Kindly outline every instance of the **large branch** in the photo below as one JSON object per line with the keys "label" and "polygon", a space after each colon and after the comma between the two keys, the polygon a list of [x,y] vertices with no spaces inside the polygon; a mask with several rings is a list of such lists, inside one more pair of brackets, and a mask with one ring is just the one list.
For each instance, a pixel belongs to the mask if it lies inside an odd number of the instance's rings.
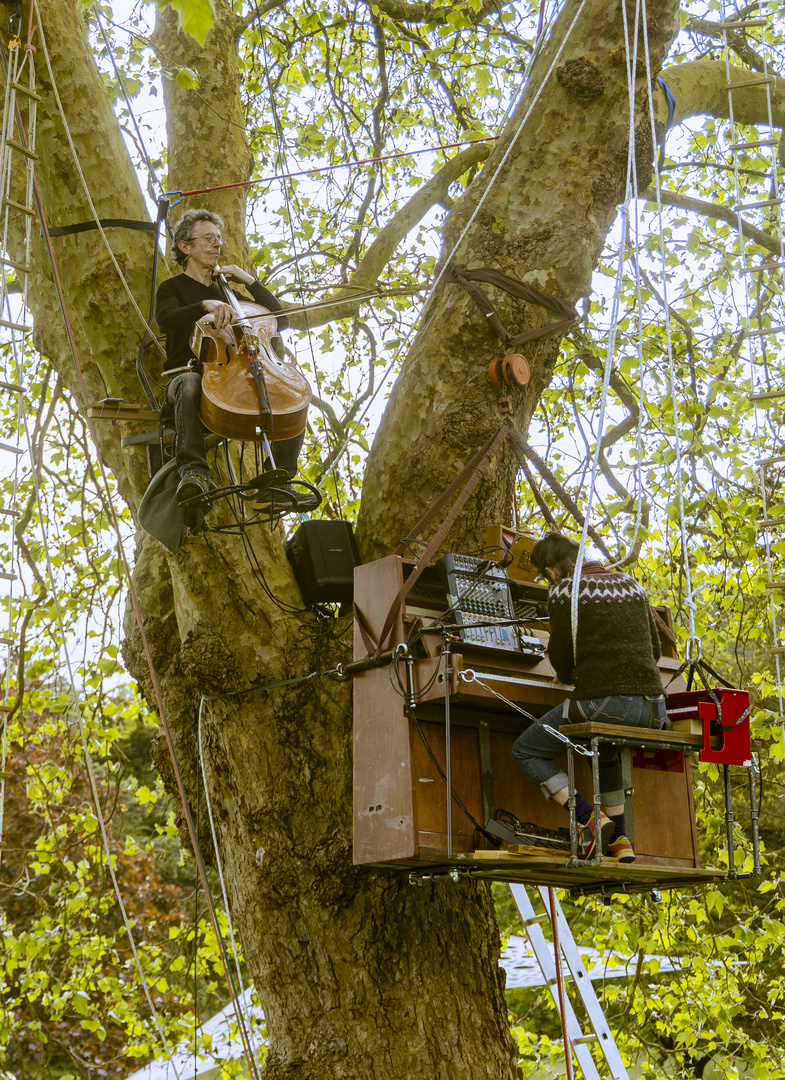
{"label": "large branch", "polygon": [[[715,203],[687,196],[665,189],[660,190],[661,203],[694,212],[706,217],[725,221],[735,227],[738,223],[738,216],[730,205]],[[743,235],[776,255],[780,255],[780,243],[777,238],[743,220],[741,226]],[[649,188],[642,195],[656,205],[657,193],[655,188]]]}
{"label": "large branch", "polygon": [[715,38],[722,37],[726,33],[729,46],[746,66],[755,70],[763,71],[766,66],[763,59],[751,46],[744,32],[724,31],[721,25],[709,20],[693,17],[687,20],[686,29],[698,34]]}
{"label": "large branch", "polygon": [[[409,3],[404,0],[375,0],[374,6],[394,21],[424,23],[435,23],[444,22],[457,5],[439,6],[427,3]],[[500,10],[502,4],[497,0],[482,0],[478,10],[469,4],[465,5],[465,12],[474,24],[480,22],[491,12]]]}
{"label": "large branch", "polygon": [[[673,123],[678,125],[691,116],[708,115],[721,119],[729,119],[729,93],[725,61],[704,59],[668,68],[660,73],[675,97],[676,107]],[[768,109],[767,88],[770,96],[773,126],[781,128],[785,126],[785,80],[772,76],[772,83],[741,87],[732,91],[734,121],[743,124],[768,124]],[[730,67],[730,82],[740,84],[761,77],[747,69]],[[664,120],[668,114],[663,94],[656,97],[658,120]]]}
{"label": "large branch", "polygon": [[297,315],[291,317],[291,324],[296,330],[313,329],[327,322],[355,316],[361,304],[354,298],[360,290],[366,291],[373,289],[398,245],[434,206],[446,204],[450,186],[472,167],[485,160],[491,152],[489,144],[474,144],[448,161],[430,180],[425,183],[391,219],[374,240],[356,268],[345,289],[340,290],[333,299],[339,299],[346,294],[346,303],[317,310],[305,316]]}

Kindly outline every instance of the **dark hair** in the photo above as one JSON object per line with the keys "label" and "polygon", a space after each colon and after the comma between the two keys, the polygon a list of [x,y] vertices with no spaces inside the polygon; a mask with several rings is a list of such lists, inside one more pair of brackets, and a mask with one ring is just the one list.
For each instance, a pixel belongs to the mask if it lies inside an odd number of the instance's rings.
{"label": "dark hair", "polygon": [[546,567],[556,568],[562,577],[568,576],[574,569],[580,545],[572,539],[559,533],[552,532],[547,534],[536,543],[530,555],[530,561],[542,575]]}
{"label": "dark hair", "polygon": [[198,222],[205,221],[220,228],[224,228],[224,223],[220,216],[205,209],[192,209],[185,212],[175,228],[172,245],[172,253],[175,260],[179,265],[185,266],[189,256],[179,248],[180,242],[187,242],[193,239],[193,228]]}

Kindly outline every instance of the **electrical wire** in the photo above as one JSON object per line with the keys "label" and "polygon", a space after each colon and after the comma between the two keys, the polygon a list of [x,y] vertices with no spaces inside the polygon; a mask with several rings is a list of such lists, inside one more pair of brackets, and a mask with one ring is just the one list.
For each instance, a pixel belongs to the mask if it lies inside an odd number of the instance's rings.
{"label": "electrical wire", "polygon": [[[264,62],[265,75],[277,146],[278,159],[283,167],[286,159],[281,127],[272,86],[265,40],[265,29],[257,8],[257,15]],[[307,336],[313,370],[316,379],[318,399],[321,411],[323,430],[327,443],[328,454],[332,455],[331,430],[325,410],[320,377],[307,311],[304,316]],[[295,259],[295,272],[297,276],[301,307],[305,305],[302,273],[297,253],[297,248],[292,209],[287,185],[284,181],[281,186],[285,201],[292,248]],[[332,474],[334,491],[340,519],[344,520],[343,508],[335,461],[332,457],[329,470]]]}

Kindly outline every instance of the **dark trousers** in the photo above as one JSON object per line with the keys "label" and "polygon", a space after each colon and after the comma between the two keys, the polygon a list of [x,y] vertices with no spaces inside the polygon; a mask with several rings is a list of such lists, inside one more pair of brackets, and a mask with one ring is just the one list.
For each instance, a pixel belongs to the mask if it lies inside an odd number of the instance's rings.
{"label": "dark trousers", "polygon": [[[564,744],[554,735],[537,724],[532,724],[518,738],[513,746],[512,755],[517,765],[528,779],[541,787],[546,799],[568,785],[568,777],[552,759],[564,753]],[[583,700],[573,703],[580,706],[579,714],[590,721],[629,726],[659,728],[666,716],[665,696],[612,696],[601,699]],[[599,743],[599,774],[602,803],[605,807],[624,803],[621,761],[618,746]],[[559,731],[564,723],[563,706],[559,705],[541,717],[541,723]],[[569,736],[569,725],[563,733]]]}
{"label": "dark trousers", "polygon": [[[209,477],[210,471],[206,458],[205,437],[206,430],[199,417],[199,407],[201,395],[201,376],[196,372],[188,371],[173,377],[168,384],[166,400],[173,410],[176,433],[176,466],[181,478],[187,471]],[[277,468],[285,470],[291,479],[296,475],[299,455],[304,439],[304,433],[290,439],[273,441],[271,445]]]}

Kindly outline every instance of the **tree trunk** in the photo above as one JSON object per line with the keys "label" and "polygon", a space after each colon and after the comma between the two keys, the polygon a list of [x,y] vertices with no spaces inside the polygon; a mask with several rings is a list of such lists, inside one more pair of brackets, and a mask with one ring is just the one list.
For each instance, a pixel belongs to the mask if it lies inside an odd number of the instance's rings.
{"label": "tree trunk", "polygon": [[[203,711],[204,766],[232,912],[270,1027],[267,1078],[397,1080],[403,1077],[510,1078],[516,1075],[516,1051],[509,1031],[490,886],[466,881],[411,887],[406,874],[360,870],[351,865],[352,775],[349,687],[324,679],[236,698],[236,690],[330,669],[342,655],[311,613],[301,611],[299,593],[277,535],[259,529],[247,539],[210,534],[169,555],[149,536],[139,543],[134,580],[151,654],[191,808],[201,801],[197,725],[201,694],[218,695]],[[521,105],[481,176],[449,217],[446,254],[493,177],[491,190],[455,258],[464,265],[493,266],[572,301],[589,293],[591,273],[623,190],[627,149],[627,90],[620,8],[603,0],[588,1],[539,103],[497,177],[496,168],[576,11],[577,0],[569,0]],[[496,394],[488,389],[486,370],[496,347],[483,318],[456,285],[438,287],[374,444],[361,512],[365,557],[387,552],[499,422]],[[68,116],[101,216],[142,217],[144,205],[101,79],[93,66],[77,0],[41,0],[41,16],[50,42],[69,41],[53,62]],[[195,187],[248,174],[247,152],[241,139],[232,168],[207,168],[215,132],[203,109],[240,123],[229,3],[217,0],[218,24],[204,47],[213,64],[194,62],[195,44],[180,40],[166,12],[155,40],[178,62],[203,70],[198,99],[175,87],[169,88],[170,186]],[[140,400],[132,362],[141,333],[96,232],[56,240],[66,267],[66,302],[73,312],[90,395],[116,394]],[[89,218],[39,57],[43,103],[39,125],[40,180],[48,215],[56,225]],[[514,475],[506,452],[493,465],[454,537],[473,543],[485,522],[507,516]],[[38,343],[75,386],[40,248],[32,297]],[[145,484],[140,459],[119,450],[120,429],[100,428],[101,451],[133,508]],[[111,234],[142,310],[149,286],[150,241],[143,233]],[[515,400],[515,416],[525,425],[555,363],[559,341],[551,337],[528,350],[534,377]],[[676,29],[676,0],[650,3],[650,45],[656,70]],[[126,660],[150,702],[155,701],[140,631],[128,614]],[[497,298],[504,322],[516,331],[551,317],[504,295]],[[243,200],[236,192],[221,205],[233,242],[240,244]],[[652,153],[644,109],[638,119],[639,178]],[[161,751],[158,764],[171,790],[171,769]],[[638,99],[645,102],[644,75],[638,73]]]}
{"label": "tree trunk", "polygon": [[[441,258],[468,268],[490,267],[571,302],[590,295],[592,273],[625,188],[629,129],[629,99],[621,4],[588,2],[573,28],[545,88],[523,129],[522,125],[580,7],[580,0],[568,0],[548,43],[537,60],[525,94],[483,170],[448,216]],[[364,559],[387,555],[500,423],[499,395],[488,382],[488,361],[504,352],[475,303],[460,286],[442,281],[435,289],[376,436],[366,471],[358,533]],[[515,474],[509,449],[499,453],[451,534],[451,543],[475,548],[488,523],[508,521]],[[532,370],[529,385],[510,394],[516,422],[525,429],[557,360],[560,336],[555,334],[523,348]],[[678,4],[673,0],[648,4],[648,38],[653,73],[657,73],[677,29]],[[652,152],[645,69],[639,58],[636,82],[636,152],[639,187],[645,187],[651,174]],[[554,321],[559,316],[496,290],[489,290],[505,326],[513,333]],[[632,37],[636,4],[627,0],[627,17]],[[406,491],[405,500],[389,500],[388,491]],[[453,255],[452,249],[468,225],[468,232]],[[643,57],[643,40],[638,40],[638,57]]]}

